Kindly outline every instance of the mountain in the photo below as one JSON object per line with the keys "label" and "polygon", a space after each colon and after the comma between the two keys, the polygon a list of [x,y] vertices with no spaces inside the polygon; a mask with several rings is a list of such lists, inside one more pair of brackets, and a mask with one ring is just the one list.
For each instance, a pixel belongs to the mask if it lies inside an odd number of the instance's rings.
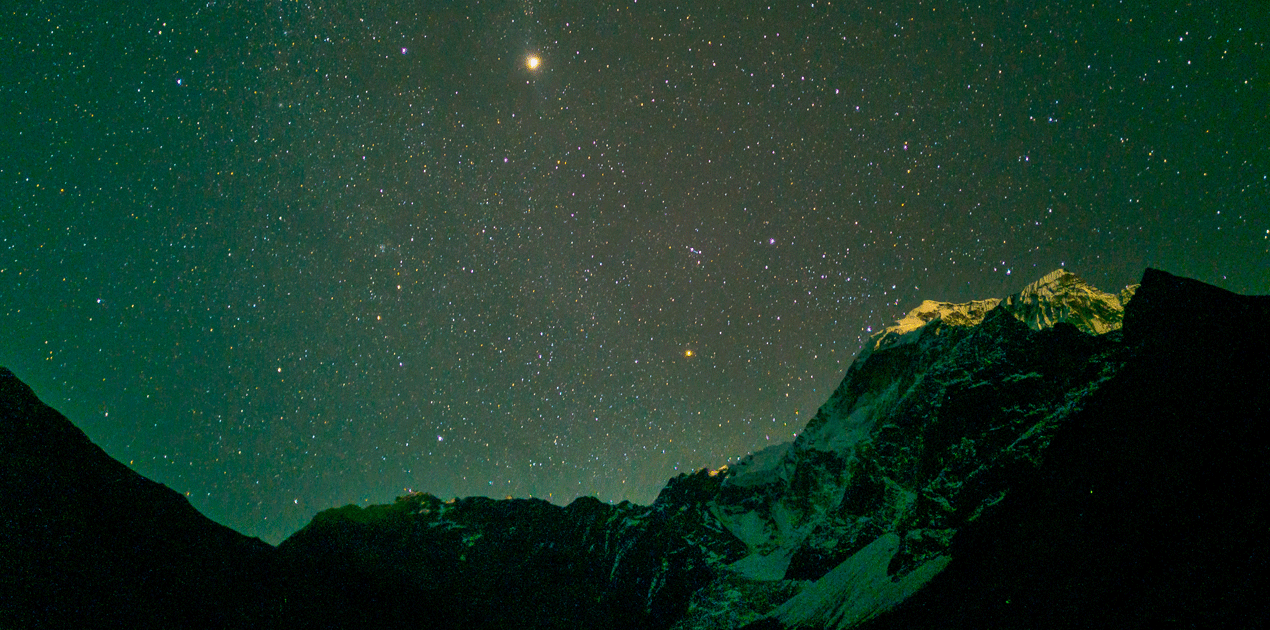
{"label": "mountain", "polygon": [[[686,599],[709,579],[710,566],[735,558],[744,547],[721,531],[702,531],[711,525],[696,519],[694,514],[659,501],[652,506],[610,505],[591,498],[580,498],[564,508],[536,499],[493,500],[481,497],[443,501],[429,494],[419,493],[399,498],[393,505],[365,507],[350,506],[321,513],[308,526],[282,543],[278,549],[289,566],[300,569],[299,591],[313,595],[297,607],[313,626],[334,628],[357,625],[367,601],[382,602],[372,607],[379,626],[416,627],[422,617],[434,628],[666,628],[681,616]],[[344,584],[334,598],[322,586],[331,583]]]}
{"label": "mountain", "polygon": [[0,628],[240,628],[267,624],[277,610],[275,550],[259,539],[245,537],[202,516],[181,494],[145,478],[110,457],[61,414],[39,401],[33,392],[6,368],[0,368],[0,567]]}
{"label": "mountain", "polygon": [[1060,269],[1012,296],[959,304],[927,301],[871,338],[831,396],[795,440],[750,455],[733,465],[672,478],[651,506],[606,504],[587,497],[563,507],[532,499],[442,499],[417,492],[388,505],[327,509],[276,548],[236,534],[199,516],[182,497],[111,460],[7,372],[0,372],[0,533],[0,557],[18,559],[0,583],[0,627],[159,626],[311,628],[826,628],[1256,626],[1270,620],[1258,586],[1267,576],[1267,488],[1270,454],[1257,429],[1270,417],[1270,298],[1244,296],[1148,269],[1140,285],[1109,294]]}
{"label": "mountain", "polygon": [[[734,622],[767,619],[791,627],[850,627],[880,614],[912,594],[951,562],[950,544],[960,530],[1006,501],[1018,476],[1043,464],[1048,444],[1077,410],[1121,369],[1128,355],[1120,330],[1125,304],[1137,287],[1128,287],[1118,295],[1102,293],[1066,271],[1055,271],[1008,298],[957,304],[927,301],[896,323],[871,337],[842,382],[793,443],[772,447],[741,461],[706,508],[748,545],[748,556],[720,570],[714,584],[696,594],[682,628],[725,628]],[[776,608],[738,607],[727,596],[738,589],[796,593]]]}
{"label": "mountain", "polygon": [[1270,626],[1270,607],[1262,587],[1270,576],[1270,500],[1270,447],[1261,432],[1270,421],[1270,298],[1235,295],[1207,285],[1148,269],[1123,318],[1127,362],[1068,422],[1047,450],[1044,466],[1018,478],[1010,500],[959,534],[952,544],[953,561],[928,587],[868,628],[872,630],[910,628],[1246,628]]}

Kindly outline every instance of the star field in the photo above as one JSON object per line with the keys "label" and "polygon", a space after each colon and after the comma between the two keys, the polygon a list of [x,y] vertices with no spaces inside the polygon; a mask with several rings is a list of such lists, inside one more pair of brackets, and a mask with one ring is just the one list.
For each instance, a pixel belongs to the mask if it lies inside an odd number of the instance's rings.
{"label": "star field", "polygon": [[725,10],[664,2],[431,4],[336,2],[173,2],[147,7],[31,2],[5,11],[0,138],[0,360],[114,457],[182,493],[211,518],[276,544],[328,506],[387,501],[409,489],[445,496],[536,496],[563,504],[581,495],[649,503],[668,477],[793,438],[833,389],[867,336],[925,299],[1001,297],[1062,266],[1108,291],[1132,284],[1148,265],[1245,293],[1270,293],[1270,36],[1266,21],[1237,3],[1163,5],[906,2],[739,3]]}

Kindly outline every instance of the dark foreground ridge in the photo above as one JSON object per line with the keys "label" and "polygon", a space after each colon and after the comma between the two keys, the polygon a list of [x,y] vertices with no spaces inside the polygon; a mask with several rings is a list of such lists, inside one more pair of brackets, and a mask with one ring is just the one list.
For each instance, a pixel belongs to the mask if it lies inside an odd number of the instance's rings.
{"label": "dark foreground ridge", "polygon": [[276,608],[272,592],[274,548],[258,539],[248,538],[203,516],[180,494],[140,475],[110,457],[61,414],[38,400],[32,390],[5,368],[0,368],[0,567],[0,628],[148,628],[247,627],[263,620]]}
{"label": "dark foreground ridge", "polygon": [[1053,628],[1258,627],[1270,621],[1260,584],[1268,582],[1270,449],[1260,430],[1270,417],[1270,298],[1238,295],[1149,268],[1137,290],[1107,295],[1060,271],[1009,298],[958,305],[929,302],[874,339],[796,442],[747,457],[736,469],[704,470],[672,479],[651,507],[581,499],[564,508],[535,500],[441,499],[419,492],[387,505],[326,510],[276,549],[203,518],[181,495],[115,462],[7,370],[0,372],[0,628],[849,628]]}

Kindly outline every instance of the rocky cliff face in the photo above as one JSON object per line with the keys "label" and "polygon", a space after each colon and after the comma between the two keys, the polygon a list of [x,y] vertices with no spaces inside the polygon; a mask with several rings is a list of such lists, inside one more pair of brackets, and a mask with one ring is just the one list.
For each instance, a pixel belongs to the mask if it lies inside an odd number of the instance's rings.
{"label": "rocky cliff face", "polygon": [[[769,616],[787,625],[851,627],[900,602],[949,563],[949,545],[958,531],[1007,498],[1020,471],[1040,467],[1053,434],[1123,365],[1126,350],[1118,331],[1132,286],[1118,295],[1102,293],[1066,271],[1055,271],[1011,297],[960,304],[925,302],[903,319],[873,336],[836,390],[792,444],[776,446],[740,462],[705,508],[747,546],[747,556],[720,569],[713,585],[697,594],[679,628],[723,628]],[[728,595],[738,589],[771,592],[770,602],[787,592],[797,594],[781,606],[738,607]]]}
{"label": "rocky cliff face", "polygon": [[837,389],[795,441],[751,454],[736,465],[672,478],[651,507],[581,499],[564,508],[535,500],[441,499],[419,492],[388,505],[327,510],[274,550],[201,518],[183,498],[115,463],[7,372],[0,369],[0,551],[7,564],[0,578],[0,627],[544,628],[842,628],[1259,626],[1270,622],[1258,585],[1267,580],[1270,451],[1259,431],[1270,416],[1270,299],[1236,295],[1149,269],[1141,286],[1105,294],[1063,270],[1051,273],[1014,296],[960,304],[926,302],[871,338]]}

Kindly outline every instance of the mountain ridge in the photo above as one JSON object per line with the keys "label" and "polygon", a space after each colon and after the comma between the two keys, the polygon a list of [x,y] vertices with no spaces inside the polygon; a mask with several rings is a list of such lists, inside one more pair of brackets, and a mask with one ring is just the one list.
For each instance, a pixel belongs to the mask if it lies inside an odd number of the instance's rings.
{"label": "mountain ridge", "polygon": [[[824,405],[791,444],[775,446],[741,461],[737,475],[726,478],[714,505],[715,513],[754,552],[719,577],[722,581],[755,580],[781,587],[824,579],[857,554],[869,552],[884,567],[853,569],[860,576],[884,575],[903,580],[914,572],[931,577],[929,568],[944,563],[949,544],[963,522],[974,519],[1003,499],[1016,468],[1039,466],[1049,439],[1086,397],[1115,372],[1123,359],[1119,311],[1087,308],[1088,296],[1106,296],[1071,274],[1059,270],[1010,298],[956,303],[928,301],[874,335]],[[854,614],[839,609],[829,615],[845,627],[865,620],[888,607],[883,590],[873,589],[878,601],[854,600]],[[1030,318],[1025,295],[1034,295],[1060,317]],[[780,622],[798,626],[813,622],[782,608]],[[888,555],[869,545],[884,537],[897,538]],[[987,407],[1003,410],[985,422],[975,410]],[[708,610],[717,603],[702,599],[694,604]]]}
{"label": "mountain ridge", "polygon": [[112,460],[5,369],[0,373],[0,557],[15,559],[0,583],[0,627],[140,627],[663,628],[1136,627],[1268,619],[1254,587],[1270,553],[1263,525],[1270,511],[1260,489],[1270,480],[1270,453],[1253,432],[1270,414],[1266,390],[1270,297],[1243,296],[1148,268],[1140,284],[1111,295],[1060,269],[1006,298],[957,304],[928,301],[874,336],[797,439],[749,455],[735,465],[674,476],[649,506],[581,498],[564,507],[533,499],[443,499],[416,492],[387,505],[326,509],[276,548],[202,518],[180,495]]}

